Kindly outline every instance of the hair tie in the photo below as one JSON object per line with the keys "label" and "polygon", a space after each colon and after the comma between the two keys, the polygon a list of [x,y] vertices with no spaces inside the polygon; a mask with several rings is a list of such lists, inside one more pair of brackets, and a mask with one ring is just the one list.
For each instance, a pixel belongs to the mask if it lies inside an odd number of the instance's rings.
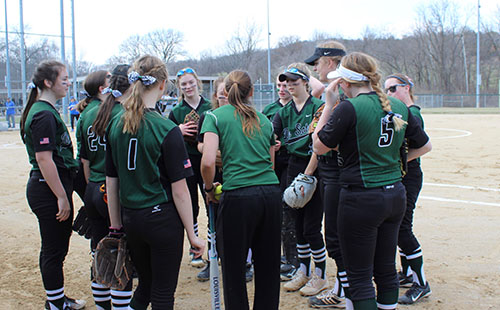
{"label": "hair tie", "polygon": [[392,112],[394,111],[389,111],[386,116],[382,119],[382,121],[384,124],[388,124],[388,123],[392,122],[394,117],[402,119],[402,115],[397,113]]}
{"label": "hair tie", "polygon": [[106,88],[100,93],[104,95],[104,94],[111,93],[113,97],[117,98],[122,96],[122,93],[118,90],[114,90],[109,87]]}
{"label": "hair tie", "polygon": [[89,93],[85,90],[81,90],[83,91],[80,91],[80,94],[88,98],[90,98],[91,97]]}
{"label": "hair tie", "polygon": [[28,83],[27,87],[28,89],[32,89],[36,88],[36,84],[35,86],[34,82],[29,82],[31,83]]}
{"label": "hair tie", "polygon": [[156,78],[148,75],[142,76],[137,72],[135,70],[128,74],[128,76],[129,84],[133,84],[135,82],[140,79],[142,83],[146,86],[154,84],[156,82]]}

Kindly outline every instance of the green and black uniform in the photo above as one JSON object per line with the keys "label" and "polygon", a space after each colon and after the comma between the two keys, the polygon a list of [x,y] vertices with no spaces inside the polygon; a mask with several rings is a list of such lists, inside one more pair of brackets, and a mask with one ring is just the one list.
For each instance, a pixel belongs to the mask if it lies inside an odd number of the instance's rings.
{"label": "green and black uniform", "polygon": [[101,103],[101,100],[95,99],[91,101],[80,114],[76,126],[76,135],[75,133],[77,148],[77,154],[76,158],[79,163],[79,169],[74,181],[74,190],[80,197],[85,202],[85,195],[87,184],[84,173],[82,164],[80,161],[80,153],[82,137],[81,118],[90,110]]}
{"label": "green and black uniform", "polygon": [[139,276],[139,283],[130,305],[135,309],[145,309],[150,302],[153,309],[173,309],[175,288],[176,288],[182,255],[184,232],[182,223],[173,201],[171,184],[186,178],[192,175],[191,164],[184,145],[181,132],[175,124],[154,110],[146,110],[139,128],[136,134],[123,133],[122,112],[113,118],[108,128],[106,142],[106,176],[119,179],[119,193],[123,225],[126,233],[132,259]]}
{"label": "green and black uniform", "polygon": [[[105,137],[100,137],[94,132],[92,127],[102,105],[92,106],[89,105],[82,113],[77,128],[81,130],[81,140],[80,157],[88,161],[90,170],[89,181],[85,193],[85,206],[88,216],[92,223],[91,249],[95,250],[98,242],[109,233],[109,217],[107,205],[105,198],[105,176],[106,144]],[[116,102],[110,114],[110,120],[123,109],[121,104]]]}
{"label": "green and black uniform", "polygon": [[259,127],[254,129],[253,136],[249,137],[244,134],[240,117],[236,112],[235,107],[229,104],[206,114],[201,133],[211,132],[218,136],[223,166],[223,191],[218,212],[216,227],[217,235],[217,244],[220,248],[220,253],[223,271],[224,299],[226,309],[249,309],[245,277],[247,252],[251,247],[256,276],[254,309],[278,309],[280,285],[279,271],[280,257],[280,212],[281,198],[278,179],[273,171],[270,150],[275,143],[271,122],[262,113],[257,112]]}
{"label": "green and black uniform", "polygon": [[[31,209],[38,219],[41,238],[40,267],[43,282],[48,298],[55,304],[60,304],[61,310],[64,296],[64,290],[63,263],[68,250],[73,216],[72,194],[73,190],[73,178],[79,165],[73,155],[73,145],[67,128],[56,109],[49,103],[45,101],[38,101],[32,105],[25,121],[25,133],[24,140],[30,163],[32,167],[26,191],[27,199]],[[70,206],[71,212],[67,220],[60,222],[56,219],[56,215],[59,211],[56,197],[46,182],[41,172],[36,159],[37,152],[51,151],[53,160],[57,168],[60,180],[66,192]]]}
{"label": "green and black uniform", "polygon": [[[420,164],[420,158],[408,162],[408,170],[402,181],[406,191],[406,211],[400,227],[398,241],[398,246],[400,250],[402,270],[403,274],[410,276],[408,266],[413,272],[413,281],[422,286],[426,284],[425,274],[422,272],[423,260],[422,250],[418,241],[412,230],[413,226],[413,216],[419,194],[422,187],[423,179],[423,175]],[[413,105],[409,107],[411,113],[417,120],[422,129],[424,129],[424,123],[420,111],[420,107]],[[410,149],[413,146],[409,145]]]}
{"label": "green and black uniform", "polygon": [[[199,188],[204,199],[205,195],[203,189],[203,181],[200,170],[201,158],[201,154],[197,149],[196,132],[193,138],[188,138],[184,137],[186,147],[193,169],[194,175],[187,179],[188,187],[190,192],[193,210],[193,222],[196,235],[198,235],[198,224],[197,219],[199,212],[198,188]],[[211,102],[200,96],[200,100],[195,110],[184,100],[181,100],[172,110],[169,115],[168,118],[178,125],[183,124],[187,114],[194,110],[201,116],[207,111],[211,110]]]}
{"label": "green and black uniform", "polygon": [[[331,148],[339,146],[340,155],[343,159],[340,180],[343,187],[340,194],[338,221],[338,230],[341,248],[348,277],[349,289],[346,294],[353,302],[356,309],[377,309],[377,303],[391,310],[397,304],[399,283],[394,260],[399,228],[406,206],[405,190],[402,181],[400,150],[404,139],[408,139],[413,148],[418,148],[427,144],[428,138],[404,104],[399,100],[389,97],[393,113],[397,114],[408,123],[402,130],[396,131],[390,114],[383,111],[378,97],[374,91],[341,102],[334,111],[327,123],[317,135],[323,144]],[[373,276],[377,287],[377,300],[375,300],[375,291],[372,285]]]}
{"label": "green and black uniform", "polygon": [[[312,139],[308,132],[315,113],[324,104],[324,102],[310,95],[299,112],[293,100],[289,103],[276,114],[273,120],[273,126],[276,134],[282,139],[287,150],[290,155],[287,171],[287,185],[289,185],[299,173],[304,173],[307,166],[313,153],[312,146]],[[321,226],[323,215],[323,209],[320,192],[316,190],[310,201],[302,209],[296,209],[286,208],[284,212],[290,212],[295,219],[295,225],[297,240],[297,249],[299,261],[307,276],[310,276],[310,267],[311,254],[316,266],[321,269],[322,274],[318,276],[324,279],[326,275],[325,271],[326,265],[326,251],[323,236],[321,232]],[[316,172],[316,177],[319,177]]]}

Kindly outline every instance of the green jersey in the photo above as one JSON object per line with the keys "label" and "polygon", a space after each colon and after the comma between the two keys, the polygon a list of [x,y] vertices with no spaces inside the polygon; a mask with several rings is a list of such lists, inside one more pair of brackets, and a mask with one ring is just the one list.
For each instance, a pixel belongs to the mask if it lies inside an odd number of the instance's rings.
{"label": "green jersey", "polygon": [[[90,109],[92,110],[84,109],[86,113],[81,121],[81,125],[83,133],[82,135],[81,152],[81,158],[88,160],[90,167],[90,172],[89,181],[96,182],[96,183],[105,181],[106,139],[97,135],[92,129],[93,124],[100,109],[100,106],[96,106]],[[124,109],[119,102],[116,102],[112,109],[111,114],[109,119],[112,120],[114,116]]]}
{"label": "green jersey", "polygon": [[279,99],[274,102],[270,104],[267,105],[262,111],[263,114],[272,122],[273,119],[275,115],[283,106],[280,101]]}
{"label": "green jersey", "polygon": [[[178,125],[183,124],[186,116],[187,115],[194,110],[200,117],[207,111],[211,110],[211,105],[210,101],[209,101],[204,98],[200,96],[200,101],[196,109],[193,109],[186,101],[182,100],[173,108],[168,117],[171,120]],[[201,154],[198,150],[196,141],[190,140],[185,139],[186,143],[186,147],[188,154],[193,155],[197,155],[201,156]]]}
{"label": "green jersey", "polygon": [[305,103],[301,111],[299,112],[296,107],[295,102],[291,101],[281,109],[278,112],[273,119],[273,123],[274,131],[283,142],[287,149],[289,154],[304,158],[307,158],[311,156],[313,152],[312,147],[312,139],[308,132],[310,123],[311,123],[316,112],[324,103],[323,101],[312,96],[310,96]]}
{"label": "green jersey", "polygon": [[173,202],[171,184],[193,174],[190,161],[185,148],[180,130],[175,124],[154,110],[146,110],[138,132],[133,134],[123,132],[123,111],[116,115],[111,121],[107,131],[106,166],[106,176],[119,178],[119,189],[120,203],[123,207],[137,209],[151,207],[169,202]]}
{"label": "green jersey", "polygon": [[382,110],[379,98],[376,93],[370,92],[341,102],[334,111],[329,120],[318,134],[320,141],[327,146],[332,148],[339,145],[340,155],[343,159],[340,178],[342,184],[365,187],[369,188],[392,184],[402,179],[400,149],[405,138],[417,149],[427,143],[428,137],[418,124],[417,119],[413,117],[404,103],[394,98],[389,97],[392,112],[398,115],[408,123],[402,130],[396,131],[388,113]]}
{"label": "green jersey", "polygon": [[49,151],[53,152],[52,158],[58,169],[65,169],[76,170],[78,167],[78,162],[74,159],[72,142],[68,130],[59,113],[51,104],[45,101],[37,101],[32,106],[26,118],[25,125],[25,132],[24,141],[32,168],[32,170],[40,170],[36,158],[36,152]]}
{"label": "green jersey", "polygon": [[83,129],[81,128],[82,124],[81,123],[87,113],[93,108],[100,105],[101,101],[97,99],[91,101],[81,113],[76,126],[76,134],[75,134],[77,142],[77,159],[81,158],[80,157],[81,144],[83,132]]}
{"label": "green jersey", "polygon": [[278,184],[279,182],[273,169],[270,154],[270,149],[275,143],[272,126],[269,120],[262,113],[257,112],[259,120],[259,128],[254,130],[254,137],[248,137],[244,134],[241,120],[234,106],[229,104],[207,113],[200,133],[212,132],[218,135],[219,139],[219,148],[221,152],[223,168],[223,191],[231,190],[249,186],[262,185]]}

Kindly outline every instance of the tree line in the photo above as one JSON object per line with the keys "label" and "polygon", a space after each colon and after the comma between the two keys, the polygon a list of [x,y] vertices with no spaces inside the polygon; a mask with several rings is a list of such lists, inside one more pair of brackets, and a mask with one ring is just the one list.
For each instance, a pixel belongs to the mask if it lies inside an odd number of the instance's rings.
{"label": "tree line", "polygon": [[[271,69],[272,81],[290,63],[304,60],[312,54],[316,45],[327,40],[336,40],[344,44],[348,51],[361,51],[374,56],[379,62],[380,70],[383,76],[397,72],[404,73],[413,79],[418,93],[441,94],[474,94],[476,89],[476,31],[467,26],[460,18],[456,4],[447,0],[441,0],[420,8],[415,27],[411,32],[400,38],[394,36],[386,31],[375,30],[367,27],[360,39],[347,39],[317,32],[311,40],[301,40],[296,36],[283,37],[271,51]],[[195,68],[199,75],[215,76],[227,73],[237,68],[247,70],[255,81],[267,82],[267,49],[258,48],[262,37],[262,25],[248,24],[236,29],[233,34],[226,42],[222,55],[211,55],[208,51],[196,59],[188,57],[188,52],[182,49],[183,33],[173,29],[159,29],[142,36],[136,35],[131,36],[120,45],[119,54],[112,57],[103,65],[96,65],[86,61],[78,61],[76,71],[79,76],[100,68],[110,68],[119,63],[130,63],[140,55],[152,54],[164,60],[171,74],[186,66]],[[500,74],[500,5],[495,14],[494,22],[482,25],[480,35],[480,51],[481,93],[498,93]],[[59,58],[58,46],[45,39],[26,47],[27,66],[27,77],[31,76],[37,63],[46,58]],[[10,44],[11,74],[12,80],[20,81],[20,52],[19,39],[14,38]],[[0,59],[0,74],[5,77],[5,43],[1,43],[0,48],[2,52]],[[12,88],[20,88],[20,83],[13,82]],[[0,89],[5,87],[2,82]]]}

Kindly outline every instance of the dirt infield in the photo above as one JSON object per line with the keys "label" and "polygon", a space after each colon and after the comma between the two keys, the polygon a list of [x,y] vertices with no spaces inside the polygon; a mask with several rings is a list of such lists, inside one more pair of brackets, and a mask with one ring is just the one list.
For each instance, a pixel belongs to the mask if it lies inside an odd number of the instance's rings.
{"label": "dirt infield", "polygon": [[[500,297],[498,290],[500,274],[500,149],[498,124],[500,124],[500,115],[480,115],[424,114],[427,130],[432,140],[434,150],[423,158],[424,185],[416,210],[414,229],[422,245],[426,274],[433,292],[431,296],[420,303],[412,306],[399,306],[399,309],[444,309],[449,310],[500,309]],[[1,202],[0,209],[0,309],[43,309],[45,296],[38,267],[38,256],[40,244],[37,220],[28,207],[25,196],[25,190],[29,169],[26,153],[17,131],[0,132],[0,173]],[[88,240],[74,234],[65,266],[65,288],[68,295],[88,300],[88,309],[95,309],[92,299],[89,280],[90,257]],[[176,296],[176,309],[210,309],[210,294],[208,284],[196,281],[196,275],[199,270],[188,266],[188,256],[184,255]],[[296,293],[281,291],[281,309],[307,309],[307,300]],[[332,286],[335,269],[333,261],[328,259],[328,272]],[[201,211],[202,235],[206,233],[206,216]],[[249,296],[253,296],[253,281],[248,284]],[[74,198],[76,209],[82,204],[75,194]]]}

